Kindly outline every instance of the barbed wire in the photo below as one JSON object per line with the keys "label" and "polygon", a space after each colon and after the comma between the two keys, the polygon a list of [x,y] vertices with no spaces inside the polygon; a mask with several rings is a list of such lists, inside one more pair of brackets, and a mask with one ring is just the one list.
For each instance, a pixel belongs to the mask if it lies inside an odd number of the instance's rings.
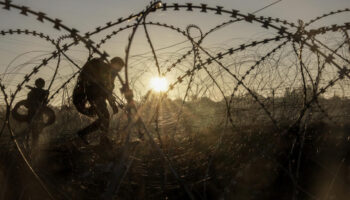
{"label": "barbed wire", "polygon": [[[157,1],[153,1],[143,10],[135,14],[131,14],[127,17],[120,18],[115,22],[111,21],[102,26],[98,26],[93,31],[80,34],[78,30],[63,24],[62,20],[49,17],[45,13],[33,10],[25,6],[14,5],[10,0],[0,1],[4,9],[10,11],[14,10],[19,11],[21,15],[35,17],[40,23],[49,22],[55,30],[69,32],[55,39],[50,36],[39,31],[23,29],[10,29],[0,31],[0,36],[17,35],[28,35],[43,39],[54,45],[55,49],[47,58],[42,59],[40,63],[24,75],[23,79],[17,86],[13,92],[8,93],[5,82],[0,81],[0,87],[6,107],[5,119],[0,132],[0,137],[6,128],[12,136],[13,141],[26,164],[51,199],[55,198],[48,186],[34,169],[17,141],[10,119],[11,109],[23,87],[27,83],[45,67],[51,61],[58,59],[48,88],[51,93],[47,103],[49,103],[78,76],[82,68],[72,59],[68,51],[72,47],[82,43],[88,51],[88,61],[95,55],[101,57],[107,64],[109,55],[106,51],[101,50],[103,45],[108,43],[113,38],[117,38],[122,31],[130,30],[125,51],[125,64],[124,75],[117,74],[121,87],[120,93],[124,95],[126,102],[123,112],[127,115],[128,121],[126,132],[129,138],[132,129],[142,128],[149,138],[150,144],[160,154],[165,166],[167,165],[178,183],[190,199],[195,199],[195,195],[177,170],[168,154],[164,152],[164,144],[160,130],[160,106],[169,94],[176,88],[183,86],[184,80],[188,79],[179,112],[176,119],[175,134],[185,105],[196,78],[205,76],[208,84],[206,91],[210,88],[217,89],[225,104],[225,118],[223,128],[215,145],[205,171],[204,179],[209,179],[209,169],[213,162],[214,157],[221,145],[229,122],[232,128],[236,126],[233,118],[238,115],[233,110],[233,105],[240,88],[249,95],[272,124],[275,132],[285,136],[294,127],[299,125],[309,110],[315,105],[322,114],[334,124],[338,123],[320,103],[319,98],[345,78],[350,78],[349,59],[339,52],[347,43],[350,49],[349,36],[347,32],[350,28],[350,23],[320,27],[316,29],[304,29],[310,25],[324,18],[349,11],[349,8],[331,12],[311,20],[305,24],[297,26],[293,23],[282,19],[262,16],[258,17],[253,14],[243,14],[238,10],[227,9],[221,6],[211,7],[205,4],[195,5],[191,3],[181,4],[175,3],[171,5]],[[255,71],[259,74],[258,68],[264,68],[263,63],[273,60],[274,56],[287,48],[289,43],[292,48],[291,54],[298,58],[298,62],[294,63],[301,70],[295,72],[295,77],[300,76],[300,83],[303,88],[303,100],[302,107],[297,109],[297,118],[285,128],[279,120],[269,108],[268,104],[255,90],[250,78]],[[176,80],[169,84],[169,89],[162,94],[158,99],[154,113],[150,118],[155,121],[155,129],[160,145],[154,141],[149,124],[145,124],[136,105],[134,96],[135,90],[130,86],[132,74],[130,64],[131,56],[130,51],[133,46],[139,26],[143,27],[145,39],[151,50],[151,60],[155,65],[158,76],[174,76]],[[214,33],[223,28],[237,22],[242,22],[250,24],[259,25],[264,29],[272,29],[277,36],[252,41],[215,51],[208,50],[204,44],[207,36]],[[147,21],[147,17],[159,12],[190,12],[197,11],[203,14],[225,15],[230,19],[221,23],[205,32],[196,24],[190,24],[184,30],[171,24]],[[149,31],[150,27],[161,27],[168,31],[181,35],[190,46],[189,50],[171,58],[171,64],[161,65],[161,55],[156,48]],[[258,54],[258,49],[254,52],[257,56],[242,74],[237,72],[238,64],[232,67],[224,62],[230,58],[235,58],[246,52],[252,51],[261,47],[265,48],[262,56]],[[58,88],[51,89],[59,70],[62,70],[62,56],[78,69],[66,79],[58,83]],[[333,34],[343,31],[343,42],[332,48],[320,37],[327,34]],[[306,59],[312,56],[317,56],[318,69],[315,81],[307,66]],[[107,197],[116,190],[118,191],[123,178],[129,171],[125,170],[112,187],[108,188]],[[337,74],[323,80],[321,76],[327,65],[332,66],[332,70],[337,70]],[[91,36],[114,28],[118,28],[108,33],[97,44],[92,40]],[[308,99],[307,78],[312,82],[313,94]],[[133,154],[123,154],[123,160],[117,168],[121,168]],[[200,36],[196,37],[192,36],[190,32],[191,28],[200,31]],[[124,22],[133,20],[133,24],[122,26]],[[126,141],[123,146],[126,150],[130,144]],[[223,81],[228,77],[232,80],[227,84]],[[298,169],[295,176],[290,176],[293,180],[298,177]],[[66,40],[74,40],[70,43],[61,44]],[[119,98],[119,104],[123,105],[124,101]],[[189,66],[185,66],[184,62],[190,62]],[[204,181],[204,190],[206,190],[206,181]],[[183,64],[185,69],[179,67]],[[193,54],[193,60],[189,57]],[[204,194],[204,199],[208,198]],[[319,87],[320,83],[324,84]]]}

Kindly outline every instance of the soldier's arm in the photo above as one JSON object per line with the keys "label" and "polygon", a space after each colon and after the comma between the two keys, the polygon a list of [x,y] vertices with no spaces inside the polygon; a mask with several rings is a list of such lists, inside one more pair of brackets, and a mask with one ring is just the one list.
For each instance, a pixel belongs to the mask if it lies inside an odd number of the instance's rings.
{"label": "soldier's arm", "polygon": [[110,96],[109,94],[108,101],[113,110],[114,115],[116,113],[118,113],[118,106],[116,105],[116,101],[115,97],[111,94]]}
{"label": "soldier's arm", "polygon": [[48,90],[44,90],[45,98],[46,103],[48,100],[49,95],[49,91]]}
{"label": "soldier's arm", "polygon": [[32,90],[34,87],[28,85],[24,86],[27,87],[27,88]]}

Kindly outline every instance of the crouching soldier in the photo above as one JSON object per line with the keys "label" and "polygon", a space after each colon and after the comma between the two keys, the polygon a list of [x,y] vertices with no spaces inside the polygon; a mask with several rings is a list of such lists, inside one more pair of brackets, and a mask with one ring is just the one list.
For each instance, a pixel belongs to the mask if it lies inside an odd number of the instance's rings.
{"label": "crouching soldier", "polygon": [[[123,59],[116,57],[112,59],[110,64],[105,63],[101,58],[95,58],[87,62],[83,67],[78,77],[77,83],[74,89],[73,94],[73,103],[79,112],[87,116],[92,117],[97,115],[97,119],[93,123],[82,129],[77,132],[78,136],[88,145],[87,135],[99,129],[106,133],[109,127],[110,117],[107,107],[106,100],[112,108],[114,114],[118,112],[118,108],[116,104],[114,96],[113,97],[114,82],[118,72],[120,72],[124,65]],[[86,106],[88,102],[90,106]]]}

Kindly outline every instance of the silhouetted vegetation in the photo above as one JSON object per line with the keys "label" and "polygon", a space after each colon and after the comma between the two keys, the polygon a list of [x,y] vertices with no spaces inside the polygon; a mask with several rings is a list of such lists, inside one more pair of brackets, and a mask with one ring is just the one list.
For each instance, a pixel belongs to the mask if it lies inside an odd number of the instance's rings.
{"label": "silhouetted vegetation", "polygon": [[[158,125],[153,121],[149,121],[149,128],[155,140],[167,155],[179,174],[186,182],[195,196],[202,198],[206,195],[208,199],[273,199],[277,198],[288,199],[293,195],[295,186],[308,192],[298,194],[301,199],[310,199],[310,193],[317,199],[326,196],[330,198],[345,199],[349,194],[346,188],[350,181],[349,160],[350,136],[348,132],[350,125],[348,119],[350,107],[350,100],[337,97],[326,99],[320,97],[319,102],[332,119],[337,119],[337,126],[315,107],[308,115],[308,119],[303,121],[295,128],[290,128],[288,132],[280,133],[247,96],[233,98],[233,124],[222,125],[225,121],[225,103],[203,98],[184,102],[176,100],[164,99],[160,106]],[[74,133],[91,120],[81,115],[73,108],[54,108],[57,116],[56,122],[41,133],[40,144],[36,149],[36,154],[31,158],[33,166],[53,184],[56,195],[64,196],[63,191],[69,192],[69,197],[75,199],[95,199],[100,197],[109,183],[112,168],[119,160],[125,134],[123,125],[127,121],[120,114],[112,120],[108,136],[114,141],[110,144],[98,143],[100,132],[92,135],[91,141],[95,141],[92,146],[84,146]],[[128,165],[128,175],[124,179],[118,191],[118,197],[122,199],[157,199],[166,198],[173,199],[188,198],[178,185],[176,179],[167,168],[166,163],[146,141],[139,140],[136,132],[132,137],[133,145],[131,145],[133,160]],[[5,174],[14,174],[15,176],[1,177],[6,186],[5,197],[20,195],[14,191],[23,191],[32,195],[41,188],[24,190],[34,180],[21,174],[25,168],[16,151],[9,151],[14,147],[7,132],[1,140],[3,145],[1,152],[2,168],[7,170]],[[281,126],[289,125],[295,120],[298,108],[298,93],[295,91],[275,99],[273,105],[271,97],[263,99],[267,105],[275,107],[274,116],[283,122]],[[154,112],[157,95],[152,95],[144,102],[142,115],[146,119],[151,119]],[[15,127],[18,132],[26,126],[18,123]],[[297,186],[292,175],[297,171],[298,175]],[[75,123],[77,118],[82,119],[80,124]],[[160,138],[157,134],[156,125],[159,129]],[[183,106],[183,112],[179,113],[180,106]],[[298,154],[302,144],[302,155]],[[216,149],[217,142],[222,144]]]}

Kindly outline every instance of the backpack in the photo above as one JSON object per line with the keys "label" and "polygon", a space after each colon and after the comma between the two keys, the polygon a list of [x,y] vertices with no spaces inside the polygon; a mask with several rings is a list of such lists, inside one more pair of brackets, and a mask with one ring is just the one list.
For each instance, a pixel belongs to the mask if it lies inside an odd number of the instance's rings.
{"label": "backpack", "polygon": [[97,58],[93,58],[95,59],[90,60],[83,66],[79,75],[77,79],[77,82],[74,88],[73,93],[73,103],[78,111],[82,114],[92,117],[96,115],[96,113],[92,106],[88,107],[86,105],[88,101],[87,94],[87,84],[92,82],[96,82],[97,81],[93,78],[100,73],[100,66],[104,64],[102,60]]}
{"label": "backpack", "polygon": [[80,77],[78,77],[78,79],[73,91],[73,95],[72,100],[73,98],[73,103],[78,111],[82,114],[92,117],[96,115],[96,113],[92,106],[88,107],[86,105],[88,101],[86,91],[85,93],[86,87],[86,83],[85,85]]}

